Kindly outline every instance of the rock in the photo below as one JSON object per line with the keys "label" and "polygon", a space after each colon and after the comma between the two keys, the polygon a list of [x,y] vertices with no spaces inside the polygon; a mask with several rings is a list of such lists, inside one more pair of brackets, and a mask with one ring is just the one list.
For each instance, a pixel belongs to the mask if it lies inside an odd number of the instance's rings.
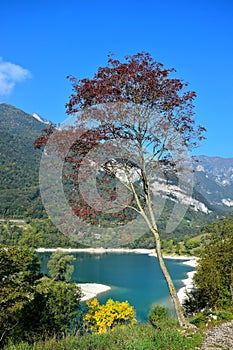
{"label": "rock", "polygon": [[202,345],[201,350],[216,350],[223,349],[228,350],[233,349],[233,321],[230,321],[214,327],[207,330],[206,334],[205,339]]}

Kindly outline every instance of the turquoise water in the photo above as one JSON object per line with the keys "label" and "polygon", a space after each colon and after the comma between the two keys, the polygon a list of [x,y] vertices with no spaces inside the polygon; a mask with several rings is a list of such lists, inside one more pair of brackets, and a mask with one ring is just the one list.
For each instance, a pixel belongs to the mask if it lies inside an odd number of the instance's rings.
{"label": "turquoise water", "polygon": [[[154,303],[158,303],[167,306],[174,313],[167,286],[159,267],[157,258],[149,256],[145,254],[114,253],[104,254],[76,253],[72,253],[76,259],[74,263],[75,270],[72,276],[72,280],[79,283],[102,283],[110,286],[111,290],[98,295],[98,298],[101,303],[110,298],[121,301],[128,300],[130,304],[134,306],[136,310],[136,316],[139,321],[147,321],[149,310]],[[193,270],[192,267],[182,264],[183,260],[178,260],[166,259],[166,264],[175,284],[176,289],[179,290],[183,285],[181,280],[187,277],[187,272]],[[51,253],[41,253],[40,256],[42,259],[42,273],[48,273],[46,266]]]}

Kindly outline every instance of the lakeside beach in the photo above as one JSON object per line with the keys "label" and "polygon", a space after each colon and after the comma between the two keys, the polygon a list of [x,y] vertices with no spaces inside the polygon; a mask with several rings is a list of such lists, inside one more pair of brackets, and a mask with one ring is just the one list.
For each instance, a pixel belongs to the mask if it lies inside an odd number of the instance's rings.
{"label": "lakeside beach", "polygon": [[[181,305],[183,304],[183,303],[187,298],[187,293],[190,293],[194,288],[193,279],[196,272],[195,268],[194,270],[187,273],[187,278],[182,280],[182,283],[185,285],[181,288],[180,288],[177,294]],[[198,262],[198,258],[196,257],[182,263],[189,266],[190,266],[194,268],[197,266]]]}
{"label": "lakeside beach", "polygon": [[181,281],[185,284],[184,285],[182,288],[180,288],[177,294],[181,305],[183,304],[183,303],[187,298],[187,293],[191,292],[193,289],[194,288],[193,283],[193,278],[196,272],[195,270],[187,273],[187,278]]}
{"label": "lakeside beach", "polygon": [[154,251],[154,249],[138,249],[118,248],[102,248],[104,247],[96,248],[59,248],[61,247],[53,248],[46,248],[40,247],[42,248],[37,248],[36,251],[40,253],[47,252],[53,252],[58,250],[69,253],[91,253],[96,254],[115,253],[128,253],[147,254],[152,254]]}
{"label": "lakeside beach", "polygon": [[[54,252],[58,250],[68,253],[90,253],[97,254],[118,253],[126,253],[145,254],[157,257],[155,250],[156,249],[146,249],[142,248],[138,249],[120,248],[105,248],[101,247],[97,248],[59,248],[61,247],[53,248],[45,248],[41,247],[36,249],[36,251],[40,253],[47,252]],[[189,260],[197,260],[198,258],[194,256],[176,255],[163,255],[163,258],[168,259]]]}
{"label": "lakeside beach", "polygon": [[111,288],[112,287],[103,284],[95,283],[78,283],[77,285],[80,287],[83,294],[82,298],[81,296],[81,301],[85,301],[96,297],[97,295],[105,292],[110,290]]}

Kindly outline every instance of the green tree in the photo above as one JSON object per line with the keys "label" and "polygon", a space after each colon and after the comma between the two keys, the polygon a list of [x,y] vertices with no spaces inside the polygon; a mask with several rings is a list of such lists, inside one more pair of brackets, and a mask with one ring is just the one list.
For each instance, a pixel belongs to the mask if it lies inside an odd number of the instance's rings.
{"label": "green tree", "polygon": [[233,255],[233,236],[223,239],[219,239],[212,244],[207,247],[206,248],[200,259],[194,279],[196,286],[203,301],[207,307],[220,307],[230,305],[232,301],[232,296],[231,292],[232,288],[232,277]]}
{"label": "green tree", "polygon": [[79,328],[81,323],[81,311],[80,302],[82,293],[80,288],[74,283],[67,283],[60,281],[54,281],[47,277],[43,277],[36,282],[35,287],[34,297],[32,301],[26,305],[20,316],[19,325],[16,329],[14,335],[16,340],[25,340],[30,342],[34,339],[46,338],[55,336],[60,338],[61,337],[69,335],[75,335]]}
{"label": "green tree", "polygon": [[12,330],[17,327],[19,320],[19,316],[24,308],[34,297],[34,283],[39,277],[39,261],[34,251],[22,246],[20,247],[8,247],[1,245],[0,248],[0,341],[3,343]]}
{"label": "green tree", "polygon": [[216,220],[213,224],[207,225],[203,231],[204,232],[209,235],[204,247],[201,251],[200,257],[194,278],[196,290],[189,298],[185,306],[187,310],[196,311],[205,308],[215,308],[228,307],[233,304],[233,223],[233,214],[227,218]]}
{"label": "green tree", "polygon": [[199,244],[197,240],[193,239],[190,239],[185,241],[185,246],[187,250],[191,250],[197,247],[198,247]]}
{"label": "green tree", "polygon": [[67,255],[67,253],[57,250],[51,256],[50,260],[49,260],[47,265],[50,273],[50,275],[53,280],[66,281],[70,280],[71,277],[74,269],[74,267],[71,263],[76,260],[74,256],[72,255]]}
{"label": "green tree", "polygon": [[22,232],[22,236],[20,238],[18,242],[19,245],[23,245],[32,248],[37,248],[41,246],[42,240],[42,233],[40,232],[36,232],[36,230],[32,228],[31,228]]}
{"label": "green tree", "polygon": [[0,346],[3,346],[10,337],[14,343],[24,340],[31,342],[36,339],[54,336],[60,337],[64,335],[76,334],[79,324],[79,318],[81,317],[80,302],[82,293],[80,288],[74,283],[68,283],[42,276],[40,272],[40,263],[35,251],[24,246],[13,247],[7,247],[0,244]]}

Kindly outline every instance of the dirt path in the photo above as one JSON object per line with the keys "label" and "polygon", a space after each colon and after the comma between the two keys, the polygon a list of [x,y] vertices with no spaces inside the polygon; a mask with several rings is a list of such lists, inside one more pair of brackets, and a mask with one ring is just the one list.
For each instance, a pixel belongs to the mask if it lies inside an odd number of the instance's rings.
{"label": "dirt path", "polygon": [[201,350],[217,350],[221,349],[228,350],[233,350],[233,321],[231,321],[214,327],[210,329],[206,332],[206,337],[203,344],[201,348]]}

